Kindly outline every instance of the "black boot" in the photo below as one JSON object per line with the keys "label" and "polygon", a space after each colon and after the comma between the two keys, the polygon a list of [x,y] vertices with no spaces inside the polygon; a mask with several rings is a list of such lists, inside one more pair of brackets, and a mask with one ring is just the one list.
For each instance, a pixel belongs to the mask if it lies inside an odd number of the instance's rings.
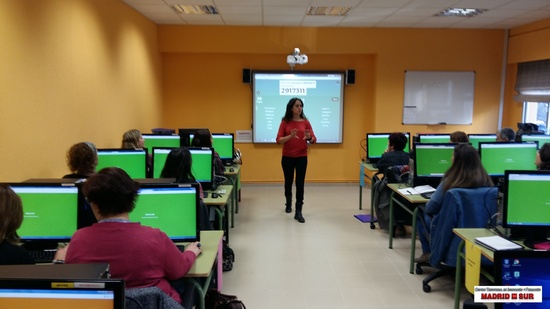
{"label": "black boot", "polygon": [[305,220],[302,215],[302,208],[303,204],[301,203],[296,203],[296,210],[295,214],[294,219],[301,223],[305,223]]}
{"label": "black boot", "polygon": [[287,213],[291,213],[292,211],[292,197],[286,197],[286,202],[285,206],[286,204],[285,212]]}

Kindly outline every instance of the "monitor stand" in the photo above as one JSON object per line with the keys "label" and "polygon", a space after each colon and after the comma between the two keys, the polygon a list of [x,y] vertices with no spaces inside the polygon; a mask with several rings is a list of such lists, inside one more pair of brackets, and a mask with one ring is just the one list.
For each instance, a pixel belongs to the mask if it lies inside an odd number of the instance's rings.
{"label": "monitor stand", "polygon": [[[546,229],[533,229],[525,239],[523,242],[525,246],[530,248],[533,249],[538,249],[541,247],[548,247],[550,250],[550,242],[547,238],[547,233]],[[549,249],[544,249],[547,250]]]}

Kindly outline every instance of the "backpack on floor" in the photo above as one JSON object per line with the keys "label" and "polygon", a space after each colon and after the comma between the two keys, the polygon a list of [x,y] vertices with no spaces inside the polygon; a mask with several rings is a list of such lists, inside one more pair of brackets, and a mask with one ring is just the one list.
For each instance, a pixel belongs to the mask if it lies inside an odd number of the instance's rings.
{"label": "backpack on floor", "polygon": [[205,308],[208,309],[246,309],[245,304],[234,295],[223,294],[214,289],[210,289],[206,294],[205,299]]}
{"label": "backpack on floor", "polygon": [[233,249],[232,250],[224,240],[223,245],[222,254],[223,262],[222,267],[223,271],[231,271],[233,267],[233,263],[235,260],[235,255]]}

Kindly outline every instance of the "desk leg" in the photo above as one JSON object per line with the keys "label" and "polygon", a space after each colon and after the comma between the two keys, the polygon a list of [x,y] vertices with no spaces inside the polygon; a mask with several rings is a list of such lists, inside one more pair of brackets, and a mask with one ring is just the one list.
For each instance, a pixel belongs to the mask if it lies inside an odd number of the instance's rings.
{"label": "desk leg", "polygon": [[393,190],[390,196],[390,200],[389,207],[390,207],[389,212],[389,238],[389,248],[392,249],[393,247],[394,226],[394,197],[395,193]]}
{"label": "desk leg", "polygon": [[455,278],[454,304],[454,309],[459,309],[460,307],[460,293],[462,281],[462,261],[463,257],[465,259],[462,253],[463,249],[465,245],[465,241],[461,240],[457,250],[457,254]]}
{"label": "desk leg", "polygon": [[364,167],[360,162],[359,164],[360,168],[359,169],[359,210],[362,210],[362,194],[363,188],[365,184],[364,179]]}
{"label": "desk leg", "polygon": [[414,273],[414,269],[415,249],[416,239],[417,223],[418,207],[415,207],[412,217],[412,224],[411,245],[410,266],[410,273],[412,274]]}

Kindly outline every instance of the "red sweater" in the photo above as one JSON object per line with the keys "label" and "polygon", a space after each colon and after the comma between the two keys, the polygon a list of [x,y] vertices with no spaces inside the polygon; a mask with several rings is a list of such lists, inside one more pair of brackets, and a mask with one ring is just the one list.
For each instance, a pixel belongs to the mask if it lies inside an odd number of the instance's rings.
{"label": "red sweater", "polygon": [[174,280],[183,277],[190,269],[196,258],[195,254],[189,250],[181,253],[165,233],[159,230],[133,222],[129,223],[119,222],[102,222],[76,231],[72,238],[66,254],[66,263],[110,263],[111,278],[120,278],[126,280],[126,288],[156,286],[180,303],[181,299],[176,290],[170,285],[169,280]]}
{"label": "red sweater", "polygon": [[300,121],[296,121],[292,120],[287,122],[283,120],[280,125],[276,140],[278,144],[280,139],[291,134],[291,131],[295,128],[297,128],[296,138],[292,138],[285,143],[283,145],[282,155],[288,157],[303,157],[307,156],[307,148],[308,150],[307,142],[304,138],[306,129],[309,130],[310,134],[312,138],[316,139],[311,125],[308,120]]}

